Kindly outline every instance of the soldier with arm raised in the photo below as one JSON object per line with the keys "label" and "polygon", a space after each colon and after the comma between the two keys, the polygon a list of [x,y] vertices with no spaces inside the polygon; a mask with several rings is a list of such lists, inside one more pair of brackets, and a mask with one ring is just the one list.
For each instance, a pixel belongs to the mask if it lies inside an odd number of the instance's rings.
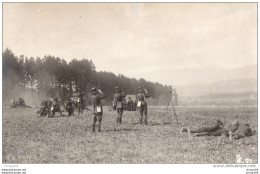
{"label": "soldier with arm raised", "polygon": [[93,121],[93,125],[92,129],[94,133],[95,131],[96,122],[98,121],[98,132],[102,131],[101,130],[101,126],[103,111],[101,100],[105,98],[105,94],[100,90],[95,87],[94,86],[91,90],[92,96],[91,94],[91,99],[93,106],[93,112],[94,116]]}
{"label": "soldier with arm raised", "polygon": [[146,89],[142,89],[142,87],[139,87],[138,90],[138,92],[136,96],[137,102],[137,107],[139,111],[141,117],[140,118],[140,123],[142,126],[143,120],[143,114],[145,115],[144,122],[147,126],[148,123],[147,120],[147,115],[148,109],[147,104],[145,100],[145,99],[150,97],[150,96],[147,91]]}
{"label": "soldier with arm raised", "polygon": [[123,107],[123,100],[126,96],[126,95],[119,87],[115,87],[114,101],[114,105],[115,104],[118,115],[117,119],[117,123],[121,124],[122,123]]}

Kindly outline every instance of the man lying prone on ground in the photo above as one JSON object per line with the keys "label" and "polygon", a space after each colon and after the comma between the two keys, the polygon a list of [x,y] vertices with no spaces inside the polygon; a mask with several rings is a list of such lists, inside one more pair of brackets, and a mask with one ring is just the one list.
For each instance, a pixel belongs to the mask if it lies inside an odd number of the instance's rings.
{"label": "man lying prone on ground", "polygon": [[240,125],[238,129],[234,132],[232,134],[232,138],[237,139],[243,138],[255,135],[256,133],[256,129],[255,131],[254,127],[250,127],[250,125],[248,124],[244,124]]}
{"label": "man lying prone on ground", "polygon": [[223,123],[219,120],[217,120],[215,124],[212,126],[199,128],[194,130],[190,130],[189,128],[183,128],[182,127],[181,132],[187,132],[195,136],[225,136],[230,138],[230,139],[234,138],[235,139],[243,138],[249,136],[251,136],[255,134],[255,130],[249,126],[249,124],[240,125],[238,121],[233,121],[235,122],[225,124],[225,126],[223,126]]}
{"label": "man lying prone on ground", "polygon": [[188,133],[193,135],[196,136],[206,136],[204,135],[213,136],[218,136],[218,134],[220,134],[223,129],[223,123],[219,120],[217,120],[212,126],[197,128],[199,129],[190,130],[190,128],[183,128],[182,127],[181,132],[188,132]]}

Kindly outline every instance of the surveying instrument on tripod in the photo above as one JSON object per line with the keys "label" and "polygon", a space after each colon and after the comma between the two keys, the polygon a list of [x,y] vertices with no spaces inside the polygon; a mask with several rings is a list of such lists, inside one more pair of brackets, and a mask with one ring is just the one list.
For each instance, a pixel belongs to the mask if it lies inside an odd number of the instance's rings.
{"label": "surveying instrument on tripod", "polygon": [[[169,105],[171,108],[172,106],[173,113],[176,120],[177,125],[178,124],[178,120],[174,105],[173,97],[176,97],[172,95],[174,94],[173,93],[172,88],[170,88],[169,92],[170,96],[169,94],[169,100],[167,106],[165,115],[166,113],[167,115]],[[172,117],[174,117],[171,115],[173,114],[169,112]],[[174,90],[176,93],[175,89]]]}

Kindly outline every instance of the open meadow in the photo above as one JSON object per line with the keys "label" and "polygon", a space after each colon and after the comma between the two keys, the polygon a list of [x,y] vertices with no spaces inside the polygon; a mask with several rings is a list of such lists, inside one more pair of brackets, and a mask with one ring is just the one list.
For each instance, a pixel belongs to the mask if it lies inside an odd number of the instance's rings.
{"label": "open meadow", "polygon": [[21,108],[15,109],[7,108],[3,108],[2,122],[3,132],[3,159],[2,163],[236,163],[236,155],[241,155],[243,163],[248,158],[253,163],[258,163],[257,158],[258,153],[257,148],[258,139],[257,138],[258,131],[254,136],[238,140],[229,141],[228,138],[212,137],[192,137],[185,133],[180,133],[181,127],[189,127],[194,128],[202,126],[209,125],[218,118],[224,122],[237,120],[241,123],[248,123],[257,128],[257,107],[242,107],[238,108],[230,107],[176,107],[179,124],[176,124],[176,120],[169,114],[165,113],[166,107],[149,107],[148,112],[148,126],[143,126],[139,125],[139,116],[138,112],[133,112],[125,111],[123,115],[123,121],[122,125],[116,125],[117,112],[113,111],[109,112],[105,106],[104,110],[102,125],[102,131],[93,133],[91,129],[93,117],[92,113],[85,111],[83,115],[78,115],[76,111],[74,116],[69,117],[66,112],[62,118],[56,113],[55,118],[39,117],[36,113],[37,108]]}

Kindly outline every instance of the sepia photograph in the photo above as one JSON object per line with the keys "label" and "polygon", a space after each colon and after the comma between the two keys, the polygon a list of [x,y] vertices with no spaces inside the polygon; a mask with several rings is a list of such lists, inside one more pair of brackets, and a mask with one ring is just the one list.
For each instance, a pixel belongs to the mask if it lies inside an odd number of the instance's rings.
{"label": "sepia photograph", "polygon": [[122,2],[107,3],[103,2],[50,2],[46,3],[40,2],[2,2],[2,164],[206,164],[233,165],[258,164],[258,99],[257,58],[258,2],[242,3],[199,3],[161,2],[154,3]]}

